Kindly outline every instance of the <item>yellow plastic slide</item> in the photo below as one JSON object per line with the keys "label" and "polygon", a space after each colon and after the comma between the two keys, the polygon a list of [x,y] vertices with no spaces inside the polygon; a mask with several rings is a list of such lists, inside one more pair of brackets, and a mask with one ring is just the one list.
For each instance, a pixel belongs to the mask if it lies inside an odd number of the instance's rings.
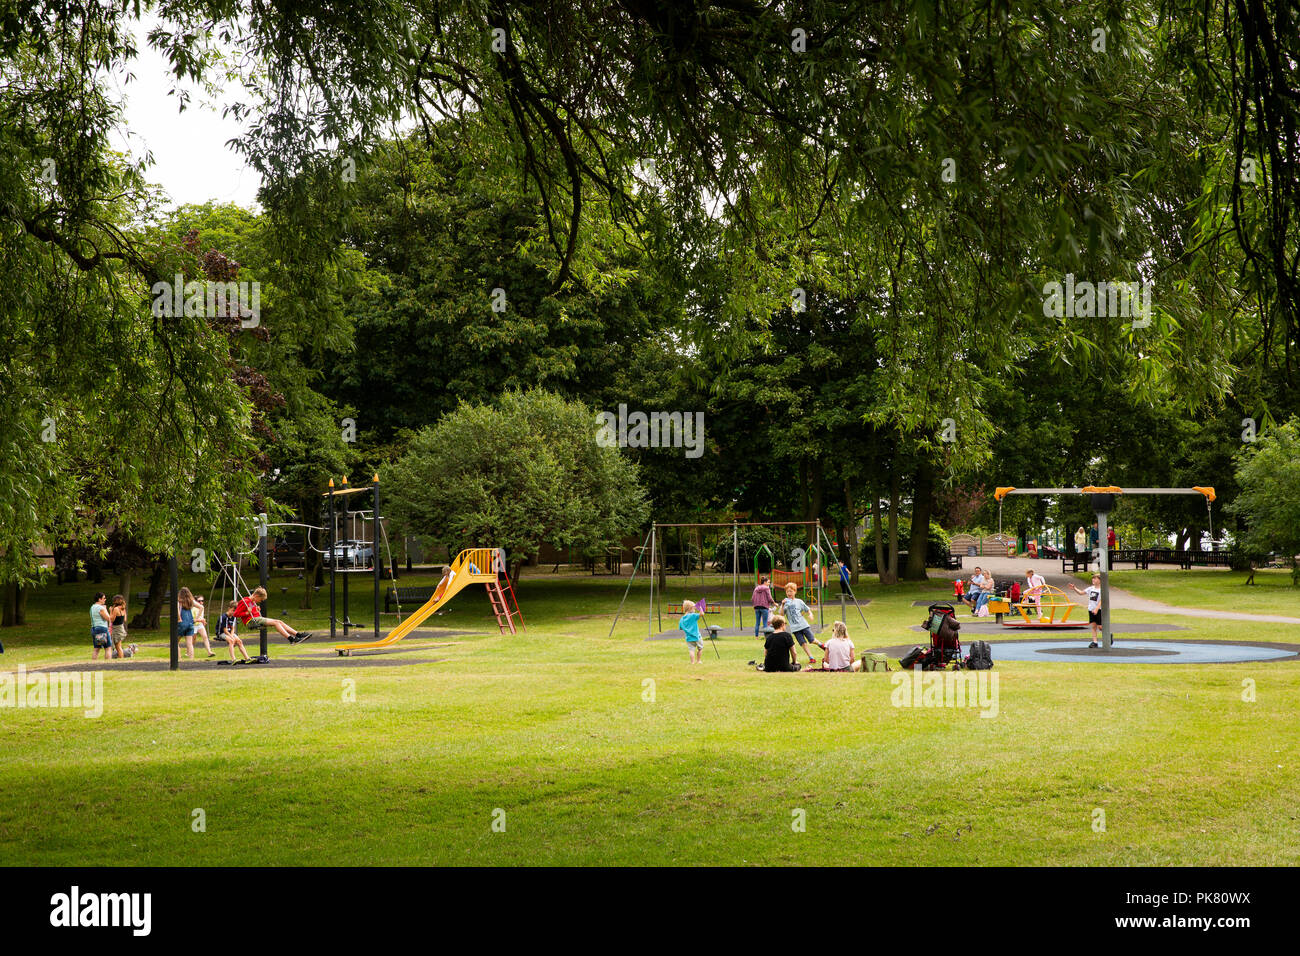
{"label": "yellow plastic slide", "polygon": [[491,549],[468,549],[460,553],[451,565],[452,579],[426,602],[379,641],[338,645],[335,650],[346,657],[351,651],[388,647],[400,641],[449,601],[467,585],[495,580],[496,574],[479,571],[480,566],[491,567]]}

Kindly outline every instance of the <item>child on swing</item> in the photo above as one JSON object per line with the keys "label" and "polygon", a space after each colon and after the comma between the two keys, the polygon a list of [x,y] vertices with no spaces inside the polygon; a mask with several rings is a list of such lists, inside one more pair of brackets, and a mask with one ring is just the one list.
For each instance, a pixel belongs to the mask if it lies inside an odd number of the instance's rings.
{"label": "child on swing", "polygon": [[234,600],[226,604],[225,610],[219,619],[217,636],[226,642],[230,653],[230,661],[236,664],[235,651],[237,648],[245,663],[250,660],[242,640],[237,634],[237,624],[238,620],[235,615],[237,604]]}
{"label": "child on swing", "polygon": [[233,614],[238,620],[253,628],[269,627],[287,639],[290,644],[296,644],[311,639],[312,632],[300,632],[279,620],[262,616],[260,604],[267,600],[268,595],[264,588],[258,587],[250,595],[239,601]]}

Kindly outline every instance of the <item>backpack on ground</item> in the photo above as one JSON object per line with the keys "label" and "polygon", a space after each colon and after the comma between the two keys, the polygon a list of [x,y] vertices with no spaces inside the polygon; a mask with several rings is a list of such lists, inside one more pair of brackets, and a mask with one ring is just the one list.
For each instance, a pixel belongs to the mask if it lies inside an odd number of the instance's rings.
{"label": "backpack on ground", "polygon": [[928,653],[928,649],[924,649],[918,646],[907,653],[904,657],[900,659],[900,667],[904,670],[910,669],[919,662],[921,662],[923,657]]}
{"label": "backpack on ground", "polygon": [[863,654],[861,658],[862,665],[861,670],[864,672],[887,671],[891,669],[889,665],[887,654],[881,653],[873,653],[869,652]]}
{"label": "backpack on ground", "polygon": [[970,653],[965,662],[966,668],[972,670],[985,670],[992,669],[993,663],[991,647],[988,641],[976,640],[970,646]]}

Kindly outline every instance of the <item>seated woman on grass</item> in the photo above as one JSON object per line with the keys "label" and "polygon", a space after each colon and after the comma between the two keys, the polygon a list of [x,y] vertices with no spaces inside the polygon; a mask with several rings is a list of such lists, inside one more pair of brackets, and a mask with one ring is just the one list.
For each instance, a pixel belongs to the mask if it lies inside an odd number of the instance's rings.
{"label": "seated woman on grass", "polygon": [[786,620],[779,614],[774,614],[770,620],[772,631],[765,636],[765,653],[762,670],[766,672],[794,672],[798,667],[794,636],[786,630]]}
{"label": "seated woman on grass", "polygon": [[233,616],[252,628],[270,627],[287,639],[291,645],[310,639],[312,632],[300,632],[279,620],[262,616],[260,604],[268,599],[265,588],[259,587],[237,604]]}

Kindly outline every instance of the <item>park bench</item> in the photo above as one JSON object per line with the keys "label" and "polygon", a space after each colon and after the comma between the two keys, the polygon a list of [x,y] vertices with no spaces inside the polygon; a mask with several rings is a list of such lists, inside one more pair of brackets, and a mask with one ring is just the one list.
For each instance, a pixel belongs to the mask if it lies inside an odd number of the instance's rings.
{"label": "park bench", "polygon": [[385,612],[390,613],[396,610],[396,605],[400,603],[403,607],[410,608],[417,607],[427,602],[436,592],[436,586],[406,586],[389,588],[385,593]]}
{"label": "park bench", "polygon": [[[718,605],[706,605],[702,611],[697,604],[696,612],[705,615],[711,615],[720,614],[722,610]],[[669,614],[683,614],[682,603],[668,603],[667,608]]]}
{"label": "park bench", "polygon": [[1093,560],[1092,553],[1085,552],[1072,555],[1063,555],[1061,559],[1062,563],[1062,574],[1075,574],[1083,571],[1087,571],[1088,567]]}

